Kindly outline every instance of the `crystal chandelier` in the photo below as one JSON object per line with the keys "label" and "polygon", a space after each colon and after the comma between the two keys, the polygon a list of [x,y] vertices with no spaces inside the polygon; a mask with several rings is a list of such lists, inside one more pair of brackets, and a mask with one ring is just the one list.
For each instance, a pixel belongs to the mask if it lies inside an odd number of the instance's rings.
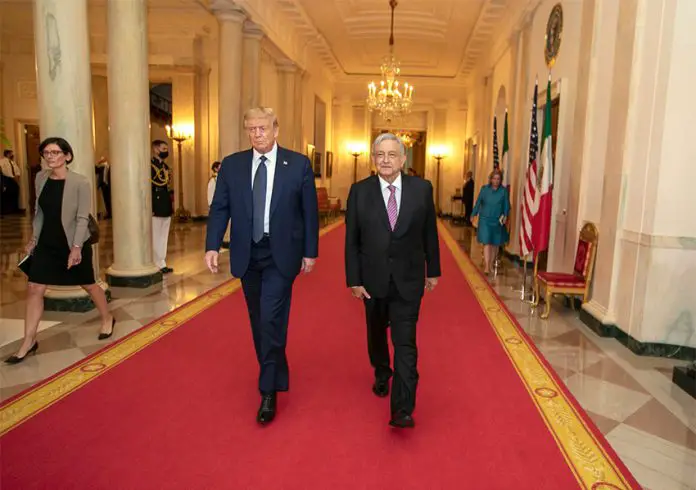
{"label": "crystal chandelier", "polygon": [[408,131],[402,131],[404,130],[396,132],[396,136],[400,138],[406,148],[412,148],[415,144],[419,142],[419,135],[416,133]]}
{"label": "crystal chandelier", "polygon": [[397,0],[390,0],[391,14],[391,31],[389,43],[390,48],[389,55],[385,56],[380,67],[382,78],[379,87],[372,81],[368,86],[367,106],[370,111],[378,111],[385,120],[389,122],[410,112],[412,105],[412,96],[414,87],[406,82],[402,85],[397,78],[400,74],[400,64],[394,55],[394,36],[393,32],[394,22],[394,10],[397,5]]}

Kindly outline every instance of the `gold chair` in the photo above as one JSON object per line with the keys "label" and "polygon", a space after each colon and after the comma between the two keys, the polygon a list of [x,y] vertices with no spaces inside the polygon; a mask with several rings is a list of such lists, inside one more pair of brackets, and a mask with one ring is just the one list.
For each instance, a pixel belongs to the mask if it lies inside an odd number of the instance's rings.
{"label": "gold chair", "polygon": [[550,272],[544,271],[537,272],[535,279],[535,295],[534,306],[538,305],[540,297],[540,289],[544,288],[545,311],[541,314],[541,318],[545,319],[549,317],[551,305],[551,299],[554,294],[562,294],[571,296],[571,304],[574,308],[573,296],[581,296],[583,304],[589,300],[589,288],[596,256],[598,237],[597,227],[592,223],[586,223],[581,230],[576,253],[573,272],[569,273]]}

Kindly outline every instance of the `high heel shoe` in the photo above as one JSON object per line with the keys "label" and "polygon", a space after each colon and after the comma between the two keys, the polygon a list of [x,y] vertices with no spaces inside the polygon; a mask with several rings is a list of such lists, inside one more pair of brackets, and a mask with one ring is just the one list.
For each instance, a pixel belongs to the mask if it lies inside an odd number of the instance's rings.
{"label": "high heel shoe", "polygon": [[38,348],[38,343],[36,340],[33,345],[27,352],[24,356],[20,357],[16,355],[13,355],[4,361],[7,364],[18,364],[25,360],[30,354],[35,354]]}
{"label": "high heel shoe", "polygon": [[108,334],[104,333],[100,333],[98,337],[98,340],[102,340],[110,338],[113,334],[115,325],[116,322],[115,317],[112,316],[112,326],[111,330]]}

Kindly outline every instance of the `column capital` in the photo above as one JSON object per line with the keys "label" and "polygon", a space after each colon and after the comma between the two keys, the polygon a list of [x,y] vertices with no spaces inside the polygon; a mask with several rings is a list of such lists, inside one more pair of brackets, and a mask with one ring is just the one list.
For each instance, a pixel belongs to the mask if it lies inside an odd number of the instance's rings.
{"label": "column capital", "polygon": [[249,39],[254,39],[261,40],[265,35],[263,29],[257,24],[247,19],[244,21],[243,28],[243,34],[244,38]]}
{"label": "column capital", "polygon": [[247,15],[243,9],[230,0],[211,0],[210,10],[220,22],[231,22],[242,23],[247,19]]}

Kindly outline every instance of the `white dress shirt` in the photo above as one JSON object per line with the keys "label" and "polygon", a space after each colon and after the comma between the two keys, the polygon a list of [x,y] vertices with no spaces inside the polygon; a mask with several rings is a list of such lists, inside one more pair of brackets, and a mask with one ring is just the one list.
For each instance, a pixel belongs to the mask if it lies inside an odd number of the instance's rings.
{"label": "white dress shirt", "polygon": [[252,171],[252,190],[253,188],[253,183],[256,172],[261,162],[261,156],[266,156],[267,176],[267,180],[266,197],[264,219],[264,233],[269,234],[270,232],[270,209],[276,164],[278,147],[276,142],[273,147],[268,153],[264,154],[259,153],[256,149],[253,150]]}
{"label": "white dress shirt", "polygon": [[379,180],[386,209],[388,210],[388,201],[391,194],[391,191],[388,189],[389,185],[393,185],[396,189],[395,193],[395,197],[397,205],[397,217],[400,210],[402,190],[402,178],[400,172],[392,184],[390,184],[379,175]]}
{"label": "white dress shirt", "polygon": [[10,160],[6,157],[0,158],[0,170],[3,175],[8,178],[19,177],[21,173],[18,165],[14,161]]}
{"label": "white dress shirt", "polygon": [[216,177],[212,177],[209,181],[207,187],[207,197],[208,205],[210,208],[215,193],[216,185]]}

